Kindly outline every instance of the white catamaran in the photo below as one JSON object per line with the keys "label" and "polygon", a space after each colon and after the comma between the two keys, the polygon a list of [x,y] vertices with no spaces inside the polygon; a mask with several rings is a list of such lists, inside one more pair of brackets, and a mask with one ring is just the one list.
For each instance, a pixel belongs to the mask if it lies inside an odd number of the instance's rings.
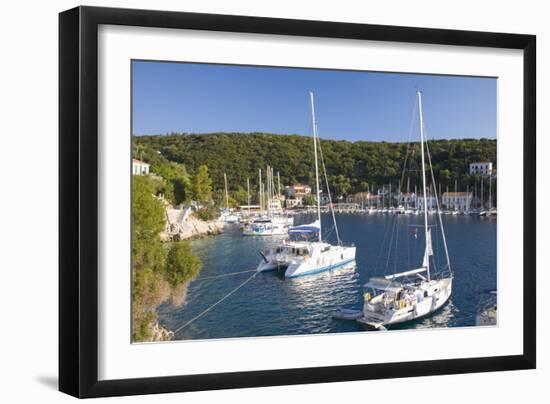
{"label": "white catamaran", "polygon": [[[453,278],[439,204],[436,195],[435,199],[439,224],[446,258],[446,267],[438,274],[430,274],[430,261],[433,256],[431,229],[428,225],[428,210],[423,208],[425,245],[422,267],[382,277],[371,278],[365,286],[364,303],[362,315],[357,321],[368,328],[384,329],[389,325],[410,321],[433,313],[447,302],[451,295]],[[432,180],[435,184],[428,145],[425,146],[424,125],[422,114],[422,97],[420,92],[417,93],[419,113],[423,194],[424,208],[427,204],[425,150],[426,146]]]}
{"label": "white catamaran", "polygon": [[334,245],[322,240],[318,155],[318,139],[314,105],[314,94],[310,92],[314,152],[316,181],[317,209],[317,219],[314,223],[290,228],[290,235],[306,236],[318,234],[317,242],[308,239],[299,241],[293,240],[285,240],[274,247],[260,252],[262,259],[257,268],[259,272],[278,270],[284,270],[285,277],[290,278],[313,274],[342,267],[355,261],[356,247],[343,246],[340,240],[329,190],[327,177],[321,150],[320,150],[327,190],[338,244]]}

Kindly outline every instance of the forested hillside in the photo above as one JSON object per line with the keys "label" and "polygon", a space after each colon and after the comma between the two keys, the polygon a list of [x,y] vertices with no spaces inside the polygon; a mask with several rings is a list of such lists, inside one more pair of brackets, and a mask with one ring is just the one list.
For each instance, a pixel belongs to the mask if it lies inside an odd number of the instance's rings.
{"label": "forested hillside", "polygon": [[[263,133],[215,133],[211,134],[177,134],[153,136],[133,136],[133,157],[152,163],[152,171],[157,171],[170,162],[181,163],[189,173],[194,174],[201,165],[207,165],[215,191],[223,188],[223,172],[227,174],[229,189],[242,192],[246,187],[247,177],[251,182],[251,187],[257,184],[258,168],[264,170],[267,164],[274,167],[275,172],[279,171],[282,185],[300,182],[314,185],[313,145],[311,137],[296,135],[279,135]],[[398,180],[403,179],[402,189],[408,181],[411,187],[418,183],[419,143],[403,143],[321,140],[322,149],[330,185],[334,194],[343,195],[367,190],[369,185],[375,189],[391,182],[396,185]],[[496,169],[496,140],[486,139],[430,140],[429,145],[436,180],[444,188],[454,189],[456,179],[459,189],[465,189],[466,184],[474,185],[480,179],[468,174],[469,163],[477,161],[491,161]],[[406,169],[403,175],[404,164]]]}

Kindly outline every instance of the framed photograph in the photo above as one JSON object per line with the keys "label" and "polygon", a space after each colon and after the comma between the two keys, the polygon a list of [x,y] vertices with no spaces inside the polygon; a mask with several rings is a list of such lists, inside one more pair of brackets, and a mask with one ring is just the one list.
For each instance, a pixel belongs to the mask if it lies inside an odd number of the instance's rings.
{"label": "framed photograph", "polygon": [[535,72],[536,38],[528,35],[157,11],[79,7],[59,14],[60,262],[59,389],[78,398],[480,372],[534,368],[536,363]]}

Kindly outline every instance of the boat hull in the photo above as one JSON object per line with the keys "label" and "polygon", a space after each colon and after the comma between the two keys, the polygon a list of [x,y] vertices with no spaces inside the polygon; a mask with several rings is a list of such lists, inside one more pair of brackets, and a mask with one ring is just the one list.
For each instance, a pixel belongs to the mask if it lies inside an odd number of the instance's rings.
{"label": "boat hull", "polygon": [[289,264],[285,272],[285,278],[293,278],[320,273],[342,267],[355,261],[356,247],[348,247],[338,246],[333,248],[325,254],[321,254],[316,260],[314,256],[311,259]]}
{"label": "boat hull", "polygon": [[356,247],[332,246],[329,250],[323,253],[318,253],[311,257],[302,257],[298,259],[287,260],[281,259],[279,255],[275,254],[266,256],[262,253],[262,259],[257,268],[258,272],[280,271],[284,271],[285,278],[295,278],[324,272],[343,267],[354,262],[355,260]]}
{"label": "boat hull", "polygon": [[243,236],[283,236],[288,234],[289,228],[292,224],[295,218],[279,217],[275,217],[269,221],[253,222],[248,224],[243,227]]}
{"label": "boat hull", "polygon": [[363,316],[356,321],[368,328],[374,328],[376,329],[415,320],[425,317],[435,312],[448,302],[452,292],[452,278],[446,278],[438,281],[438,291],[432,295],[413,305],[409,305],[403,308],[396,310],[389,310],[383,313],[375,313],[368,310],[366,304],[363,312]]}
{"label": "boat hull", "polygon": [[243,233],[242,231],[243,236],[286,236],[288,233],[288,229],[280,229],[266,230],[262,230],[254,231],[256,230],[243,229]]}

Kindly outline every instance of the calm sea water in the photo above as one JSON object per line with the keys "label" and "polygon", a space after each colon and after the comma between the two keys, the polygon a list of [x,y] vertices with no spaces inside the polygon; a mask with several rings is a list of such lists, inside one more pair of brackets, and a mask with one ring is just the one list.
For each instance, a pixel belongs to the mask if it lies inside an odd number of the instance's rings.
{"label": "calm sea water", "polygon": [[[351,332],[363,330],[355,323],[333,319],[331,314],[342,307],[361,309],[362,305],[363,286],[370,277],[402,271],[420,266],[423,252],[423,228],[415,227],[422,224],[422,216],[338,214],[337,221],[343,243],[357,245],[356,265],[324,273],[287,280],[273,272],[260,273],[228,298],[175,334],[177,339],[199,339]],[[453,292],[449,303],[432,316],[398,326],[402,329],[411,328],[473,326],[480,299],[488,289],[496,289],[496,217],[443,216],[452,268],[454,273]],[[202,260],[204,265],[199,277],[191,283],[185,305],[177,309],[165,304],[159,308],[159,321],[170,329],[175,330],[208,308],[237,287],[255,272],[247,272],[233,276],[219,277],[230,273],[255,269],[261,258],[258,251],[277,239],[266,237],[243,237],[237,228],[215,237],[192,241],[192,247]],[[434,227],[433,232],[436,267],[441,268],[444,261],[441,238]],[[306,214],[295,217],[295,224],[311,222],[315,217]],[[323,214],[323,226],[327,229],[332,227],[331,215]],[[328,241],[336,239],[333,230],[328,236]]]}

